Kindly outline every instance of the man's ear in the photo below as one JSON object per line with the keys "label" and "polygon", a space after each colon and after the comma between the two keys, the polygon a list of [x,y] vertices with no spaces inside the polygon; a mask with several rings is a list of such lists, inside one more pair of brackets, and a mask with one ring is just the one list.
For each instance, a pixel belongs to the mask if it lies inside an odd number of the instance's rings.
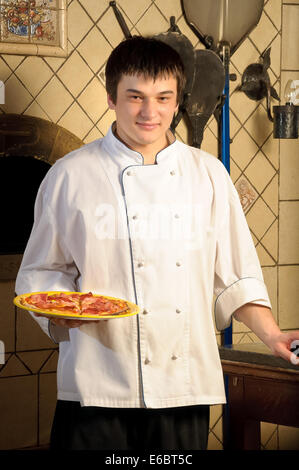
{"label": "man's ear", "polygon": [[115,110],[115,104],[112,99],[110,95],[108,93],[107,95],[107,99],[108,105],[111,110]]}

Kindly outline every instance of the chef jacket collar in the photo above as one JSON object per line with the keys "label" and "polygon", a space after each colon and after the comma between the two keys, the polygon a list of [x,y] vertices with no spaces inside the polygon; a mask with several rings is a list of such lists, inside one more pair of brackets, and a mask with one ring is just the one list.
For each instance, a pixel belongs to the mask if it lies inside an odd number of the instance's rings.
{"label": "chef jacket collar", "polygon": [[[114,133],[116,122],[114,122],[110,127],[106,136],[104,139],[108,152],[119,161],[119,157],[123,158],[123,163],[126,167],[127,164],[135,165],[134,164],[140,165],[144,165],[144,159],[142,154],[130,148],[117,138]],[[167,158],[173,155],[173,151],[177,144],[176,139],[170,128],[167,133],[167,137],[169,144],[167,147],[159,151],[156,156],[156,163],[158,164],[167,160]],[[127,157],[126,159],[123,157]]]}

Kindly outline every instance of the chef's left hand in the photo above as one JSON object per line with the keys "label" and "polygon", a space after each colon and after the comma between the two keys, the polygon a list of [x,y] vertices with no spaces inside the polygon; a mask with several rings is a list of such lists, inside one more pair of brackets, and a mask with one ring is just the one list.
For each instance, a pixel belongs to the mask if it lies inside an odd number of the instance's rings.
{"label": "chef's left hand", "polygon": [[289,332],[280,334],[272,339],[269,345],[272,351],[275,356],[279,356],[295,365],[299,365],[299,330]]}

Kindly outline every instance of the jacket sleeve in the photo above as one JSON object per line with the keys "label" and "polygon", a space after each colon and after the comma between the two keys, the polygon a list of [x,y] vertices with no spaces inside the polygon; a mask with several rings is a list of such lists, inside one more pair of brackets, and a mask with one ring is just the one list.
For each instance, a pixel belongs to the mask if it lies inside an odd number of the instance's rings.
{"label": "jacket sleeve", "polygon": [[222,330],[230,326],[232,314],[240,307],[245,304],[250,302],[263,305],[271,308],[271,305],[257,254],[237,192],[230,178],[227,173],[226,182],[226,187],[223,188],[221,206],[221,223],[218,228],[216,251],[214,288],[215,301],[214,308],[216,326],[218,330]]}
{"label": "jacket sleeve", "polygon": [[[34,215],[34,222],[30,237],[27,244],[19,271],[17,276],[15,289],[17,295],[31,292],[50,291],[75,291],[78,272],[76,267],[64,241],[60,236],[59,229],[56,218],[49,204],[44,197],[42,189],[43,184],[38,193],[35,204]],[[53,341],[58,342],[64,340],[68,340],[68,330],[52,325],[48,319],[44,317],[37,317],[32,314],[32,316],[39,324],[42,329]]]}

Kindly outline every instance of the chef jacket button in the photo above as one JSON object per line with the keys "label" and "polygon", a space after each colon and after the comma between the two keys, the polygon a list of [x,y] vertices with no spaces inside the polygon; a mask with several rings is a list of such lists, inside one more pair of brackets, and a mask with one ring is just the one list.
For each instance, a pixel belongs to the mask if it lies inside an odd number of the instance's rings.
{"label": "chef jacket button", "polygon": [[176,263],[176,267],[177,265],[178,267],[182,265],[181,264],[178,260]]}
{"label": "chef jacket button", "polygon": [[128,175],[126,176],[131,176],[132,174],[133,173],[129,170],[129,172],[128,170],[126,174]]}
{"label": "chef jacket button", "polygon": [[181,216],[179,214],[175,214],[174,216],[175,218],[179,218]]}
{"label": "chef jacket button", "polygon": [[177,360],[178,359],[178,355],[177,357],[174,353],[171,358],[173,360]]}
{"label": "chef jacket button", "polygon": [[170,175],[173,175],[171,176],[175,175],[175,171],[173,169],[171,172],[170,170]]}
{"label": "chef jacket button", "polygon": [[144,263],[143,262],[139,262],[137,266],[140,268],[144,266]]}
{"label": "chef jacket button", "polygon": [[146,365],[150,363],[150,361],[147,357],[144,361],[144,365],[145,363]]}
{"label": "chef jacket button", "polygon": [[150,312],[146,309],[144,309],[143,312],[143,314],[147,314]]}
{"label": "chef jacket button", "polygon": [[181,313],[181,310],[177,308],[176,311],[176,313],[179,313],[177,314]]}
{"label": "chef jacket button", "polygon": [[138,215],[135,215],[132,217],[134,221],[135,220],[138,218]]}

